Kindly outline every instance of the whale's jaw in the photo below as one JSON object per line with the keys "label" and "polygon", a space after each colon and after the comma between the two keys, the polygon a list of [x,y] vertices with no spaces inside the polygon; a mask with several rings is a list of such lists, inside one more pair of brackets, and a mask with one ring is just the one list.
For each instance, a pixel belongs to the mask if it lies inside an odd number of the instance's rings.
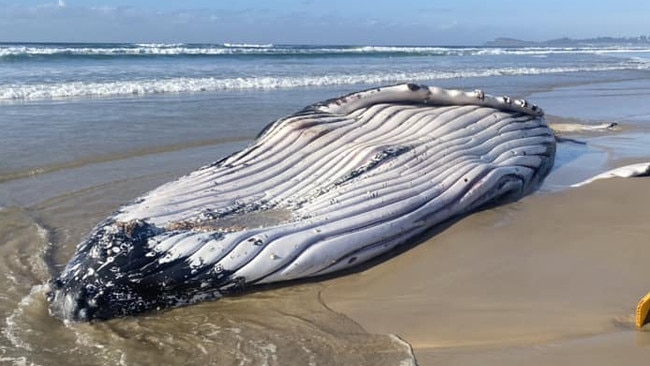
{"label": "whale's jaw", "polygon": [[74,257],[60,276],[50,281],[47,297],[50,303],[49,311],[52,315],[66,320],[79,321],[103,320],[192,303],[203,300],[220,297],[220,292],[212,288],[206,288],[205,283],[214,280],[213,276],[196,275],[183,261],[167,262],[160,260],[161,254],[149,248],[147,242],[161,234],[161,230],[143,221],[137,221],[126,224],[107,221],[98,226],[88,238],[80,244]]}

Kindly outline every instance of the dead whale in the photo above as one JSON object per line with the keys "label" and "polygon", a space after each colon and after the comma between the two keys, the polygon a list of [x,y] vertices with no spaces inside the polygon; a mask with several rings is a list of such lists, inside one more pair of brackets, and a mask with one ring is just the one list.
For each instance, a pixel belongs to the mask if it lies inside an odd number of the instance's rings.
{"label": "dead whale", "polygon": [[50,313],[64,319],[80,321],[118,317],[215,298],[252,285],[313,277],[347,269],[390,251],[443,222],[502,201],[518,199],[534,190],[549,172],[554,162],[555,138],[538,107],[523,100],[491,96],[479,90],[467,92],[413,84],[403,84],[372,89],[317,103],[267,126],[247,148],[145,194],[98,224],[78,247],[68,265],[49,285]]}

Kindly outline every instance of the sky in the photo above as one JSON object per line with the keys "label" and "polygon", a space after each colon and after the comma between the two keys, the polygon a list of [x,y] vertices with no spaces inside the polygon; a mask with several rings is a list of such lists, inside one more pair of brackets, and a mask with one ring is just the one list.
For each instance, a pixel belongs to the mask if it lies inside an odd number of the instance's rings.
{"label": "sky", "polygon": [[575,38],[589,38],[601,36],[627,37],[650,34],[650,0],[591,1],[547,0],[536,2],[501,0],[482,1],[466,0],[441,1],[437,0],[161,0],[0,0],[0,42],[147,42],[312,44],[393,45],[479,45],[498,37],[505,37],[537,41],[566,37]]}

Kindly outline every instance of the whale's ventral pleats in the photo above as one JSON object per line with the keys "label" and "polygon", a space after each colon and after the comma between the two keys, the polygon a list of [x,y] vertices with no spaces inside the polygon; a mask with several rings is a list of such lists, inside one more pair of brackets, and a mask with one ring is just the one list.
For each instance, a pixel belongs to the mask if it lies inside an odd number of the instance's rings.
{"label": "whale's ventral pleats", "polygon": [[51,280],[49,296],[51,313],[64,319],[79,320],[107,319],[219,297],[252,285],[312,277],[350,268],[391,250],[444,221],[502,201],[517,199],[535,189],[553,165],[556,141],[539,107],[522,100],[491,96],[480,90],[466,92],[412,84],[376,88],[317,103],[267,126],[247,148],[164,185],[127,204],[92,230],[58,278]]}

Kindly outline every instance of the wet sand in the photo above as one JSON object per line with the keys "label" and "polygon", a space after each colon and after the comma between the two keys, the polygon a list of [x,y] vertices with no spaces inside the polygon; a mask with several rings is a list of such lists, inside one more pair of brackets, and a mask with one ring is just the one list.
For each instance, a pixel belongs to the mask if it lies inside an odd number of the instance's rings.
{"label": "wet sand", "polygon": [[634,313],[637,302],[650,288],[649,229],[650,197],[647,193],[650,181],[638,178],[600,181],[581,188],[552,193],[538,193],[513,204],[477,213],[457,222],[446,230],[412,249],[380,265],[354,275],[329,281],[322,298],[332,309],[348,316],[371,333],[395,333],[412,345],[420,366],[439,364],[528,365],[612,364],[643,365],[650,357],[650,331],[634,330]]}

